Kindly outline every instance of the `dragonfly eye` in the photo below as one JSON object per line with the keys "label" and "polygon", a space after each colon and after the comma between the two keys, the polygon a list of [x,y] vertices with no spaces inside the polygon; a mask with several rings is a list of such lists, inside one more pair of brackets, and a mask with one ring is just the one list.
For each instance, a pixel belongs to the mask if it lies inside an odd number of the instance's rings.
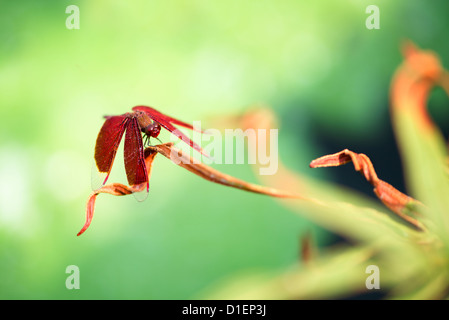
{"label": "dragonfly eye", "polygon": [[152,123],[146,126],[141,128],[141,132],[142,132],[147,136],[156,138],[159,134],[161,130],[161,126],[157,123],[153,121]]}
{"label": "dragonfly eye", "polygon": [[154,120],[151,126],[151,134],[150,132],[151,137],[157,138],[157,137],[159,134],[161,130],[161,126],[156,122]]}

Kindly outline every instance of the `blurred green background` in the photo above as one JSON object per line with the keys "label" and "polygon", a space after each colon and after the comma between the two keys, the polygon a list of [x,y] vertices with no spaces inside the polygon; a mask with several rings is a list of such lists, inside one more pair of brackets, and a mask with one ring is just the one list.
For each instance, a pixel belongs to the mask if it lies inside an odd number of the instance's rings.
{"label": "blurred green background", "polygon": [[[241,112],[257,102],[271,106],[280,118],[279,145],[280,158],[293,170],[343,183],[371,193],[371,189],[352,169],[312,171],[307,166],[313,158],[347,148],[370,155],[381,177],[402,189],[401,168],[389,122],[388,99],[390,79],[401,60],[400,45],[405,38],[439,53],[445,66],[449,65],[449,44],[447,40],[449,5],[447,1],[402,0],[394,1],[238,1],[200,1],[60,1],[56,3],[40,1],[1,2],[0,23],[0,290],[1,299],[174,299],[207,298],[209,290],[237,275],[282,271],[299,261],[299,239],[310,229],[319,245],[324,246],[335,241],[335,236],[281,206],[273,199],[209,183],[172,164],[161,156],[156,158],[150,183],[150,196],[144,203],[137,203],[133,197],[98,196],[93,225],[80,237],[75,236],[85,222],[85,202],[90,192],[90,175],[96,137],[106,114],[122,114],[139,104],[149,105],[187,122],[201,120],[206,128],[208,119]],[[431,98],[431,113],[443,129],[449,127],[449,112],[443,92],[436,91]],[[248,165],[214,165],[216,169],[253,182],[257,182]],[[380,30],[367,30],[365,8],[373,3],[380,8]],[[68,265],[77,265],[80,270],[80,290],[68,290],[65,286]],[[66,29],[66,6],[74,4],[80,9],[80,29]],[[123,156],[119,153],[109,181],[125,182]],[[167,142],[170,136],[163,132],[160,137]]]}

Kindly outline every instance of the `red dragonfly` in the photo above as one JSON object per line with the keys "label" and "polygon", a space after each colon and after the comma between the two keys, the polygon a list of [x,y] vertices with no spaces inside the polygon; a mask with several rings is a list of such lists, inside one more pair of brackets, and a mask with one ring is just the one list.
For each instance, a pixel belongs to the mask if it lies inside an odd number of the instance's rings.
{"label": "red dragonfly", "polygon": [[162,127],[174,134],[183,141],[199,152],[205,155],[202,149],[174,126],[174,124],[194,130],[197,130],[193,126],[164,114],[150,107],[144,106],[137,106],[132,108],[133,112],[126,113],[122,115],[112,116],[105,116],[106,120],[99,133],[96,141],[93,172],[92,177],[92,186],[93,190],[97,190],[106,184],[110,173],[117,150],[123,135],[126,129],[124,148],[124,161],[127,178],[130,188],[136,191],[132,193],[138,201],[142,201],[147,198],[149,190],[149,180],[144,155],[144,145],[141,132],[149,143],[150,137],[157,138]]}

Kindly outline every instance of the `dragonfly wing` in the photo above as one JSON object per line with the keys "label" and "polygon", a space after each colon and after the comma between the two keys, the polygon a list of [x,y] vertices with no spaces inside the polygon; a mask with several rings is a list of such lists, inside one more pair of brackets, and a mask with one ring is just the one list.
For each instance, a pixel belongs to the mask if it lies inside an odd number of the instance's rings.
{"label": "dragonfly wing", "polygon": [[133,194],[138,201],[142,201],[147,198],[149,189],[149,184],[144,155],[144,151],[141,133],[136,118],[131,118],[127,127],[124,146],[124,158],[126,174],[130,187],[134,190]]}
{"label": "dragonfly wing", "polygon": [[132,109],[134,111],[140,111],[144,112],[151,118],[180,139],[184,142],[189,145],[194,149],[206,156],[209,157],[202,149],[200,146],[195,143],[187,136],[173,125],[173,123],[194,130],[196,129],[192,126],[179,120],[173,118],[165,115],[154,109],[150,107],[144,106],[137,106]]}
{"label": "dragonfly wing", "polygon": [[117,116],[106,117],[106,120],[101,129],[97,137],[95,149],[94,162],[92,169],[92,189],[96,190],[105,185],[112,167],[116,153],[124,132],[127,126],[129,119],[126,115],[121,115]]}
{"label": "dragonfly wing", "polygon": [[190,124],[184,122],[175,118],[166,115],[160,112],[153,108],[146,106],[137,106],[131,109],[134,111],[142,111],[146,113],[152,118],[158,122],[160,122],[155,119],[157,118],[161,121],[172,123],[189,129],[204,133],[204,132],[195,127],[194,127]]}

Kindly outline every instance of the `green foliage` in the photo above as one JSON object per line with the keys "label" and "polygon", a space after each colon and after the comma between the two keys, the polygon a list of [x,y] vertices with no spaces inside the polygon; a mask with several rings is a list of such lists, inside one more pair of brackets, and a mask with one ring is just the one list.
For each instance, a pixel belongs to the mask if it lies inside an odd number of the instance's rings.
{"label": "green foliage", "polygon": [[[437,291],[446,276],[442,268],[432,268],[421,275],[415,291],[402,289],[396,282],[412,278],[429,258],[439,262],[442,255],[427,252],[414,244],[429,240],[399,221],[378,202],[331,185],[310,182],[312,192],[333,205],[320,208],[297,202],[290,209],[270,198],[212,185],[161,159],[154,164],[149,197],[145,203],[138,203],[131,197],[118,198],[106,195],[98,199],[94,224],[82,238],[75,237],[84,220],[85,201],[90,192],[90,176],[95,140],[105,115],[125,113],[136,104],[148,104],[188,122],[203,119],[205,128],[209,118],[243,110],[257,101],[269,104],[286,121],[280,132],[280,156],[297,172],[308,170],[307,161],[320,151],[310,134],[311,118],[315,119],[329,132],[366,141],[380,127],[388,102],[387,89],[392,72],[399,62],[398,44],[405,36],[440,53],[448,66],[449,48],[445,35],[449,25],[446,1],[378,1],[381,11],[381,30],[369,31],[364,27],[366,2],[328,0],[311,3],[294,0],[281,1],[171,2],[135,1],[131,3],[103,1],[73,1],[80,9],[80,30],[66,30],[66,2],[31,1],[3,2],[0,14],[0,120],[0,298],[5,299],[127,299],[182,299],[217,296],[204,293],[240,273],[268,275],[268,282],[256,281],[264,297],[318,297],[344,294],[343,290],[359,290],[363,284],[365,263],[378,263],[392,271],[382,275],[382,282],[408,297],[415,293],[431,297]],[[319,248],[332,241],[332,235],[321,227],[343,235],[361,247],[342,249],[343,262],[336,253],[319,257],[316,264],[324,267],[322,274],[298,264],[299,238],[311,229]],[[67,290],[64,285],[67,265],[79,265],[81,278],[81,290]],[[255,180],[247,165],[215,167],[244,180]],[[123,158],[119,154],[110,179],[123,183]],[[304,282],[304,292],[294,286],[291,294],[283,289],[281,279],[291,277],[290,283]],[[254,287],[247,285],[224,296],[245,296]],[[435,224],[431,238],[444,233],[445,222]],[[436,195],[429,194],[429,199],[440,197],[445,187],[440,175]],[[324,179],[328,173],[308,171],[309,175],[320,175]],[[444,208],[443,203],[435,213],[438,220]],[[269,292],[270,286],[277,286],[273,294]],[[168,142],[168,134],[160,138]]]}

